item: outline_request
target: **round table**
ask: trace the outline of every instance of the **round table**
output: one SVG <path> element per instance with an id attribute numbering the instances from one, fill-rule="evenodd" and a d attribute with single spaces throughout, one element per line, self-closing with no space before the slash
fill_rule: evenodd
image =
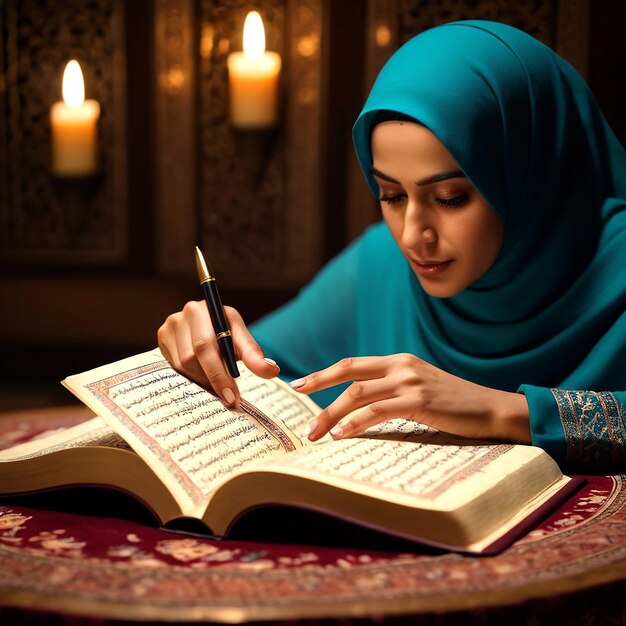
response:
<path id="1" fill-rule="evenodd" d="M 358 545 L 321 529 L 314 541 L 297 543 L 223 541 L 160 529 L 137 517 L 129 500 L 106 500 L 100 491 L 63 497 L 61 492 L 26 498 L 0 499 L 0 623 L 40 623 L 39 618 L 75 621 L 77 615 L 98 624 L 115 619 L 190 622 L 285 621 L 289 623 L 341 619 L 341 623 L 494 623 L 582 623 L 591 615 L 597 623 L 620 623 L 626 564 L 626 482 L 622 476 L 592 476 L 575 497 L 528 535 L 497 556 L 474 557 L 374 539 L 367 545 Z M 50 430 L 76 424 L 91 416 L 89 410 L 73 406 L 0 414 L 0 449 Z"/>

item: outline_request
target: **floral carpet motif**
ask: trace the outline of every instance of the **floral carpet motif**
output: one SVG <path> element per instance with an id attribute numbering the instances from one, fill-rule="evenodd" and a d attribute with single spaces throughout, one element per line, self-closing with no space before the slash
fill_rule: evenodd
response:
<path id="1" fill-rule="evenodd" d="M 496 557 L 471 557 L 403 544 L 398 551 L 375 543 L 365 548 L 285 543 L 223 541 L 165 530 L 119 515 L 119 509 L 102 516 L 105 500 L 97 515 L 58 509 L 54 493 L 43 500 L 4 499 L 0 500 L 0 606 L 37 606 L 45 610 L 112 618 L 192 621 L 197 620 L 229 621 L 363 615 L 411 615 L 468 610 L 475 607 L 504 606 L 577 591 L 621 580 L 626 573 L 626 491 L 624 477 L 593 476 L 575 497 L 523 539 Z M 46 428 L 62 427 L 86 418 L 82 413 L 71 414 L 52 420 L 0 420 L 0 447 L 35 436 Z"/>

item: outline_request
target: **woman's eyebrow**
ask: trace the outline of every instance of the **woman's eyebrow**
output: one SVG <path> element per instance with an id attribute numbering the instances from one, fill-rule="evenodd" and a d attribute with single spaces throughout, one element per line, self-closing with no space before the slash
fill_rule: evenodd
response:
<path id="1" fill-rule="evenodd" d="M 445 171 L 437 174 L 417 180 L 416 183 L 419 186 L 424 186 L 428 185 L 448 179 L 453 178 L 466 178 L 466 175 L 460 170 L 451 170 L 449 171 Z"/>
<path id="2" fill-rule="evenodd" d="M 452 178 L 466 178 L 466 175 L 460 170 L 450 170 L 442 172 L 417 180 L 416 183 L 419 186 L 424 186 Z M 373 167 L 369 170 L 371 174 L 383 180 L 400 185 L 400 182 L 387 175 Z"/>
<path id="3" fill-rule="evenodd" d="M 401 184 L 396 180 L 384 174 L 375 168 L 373 166 L 370 170 L 370 173 L 375 176 L 383 180 L 397 184 Z"/>

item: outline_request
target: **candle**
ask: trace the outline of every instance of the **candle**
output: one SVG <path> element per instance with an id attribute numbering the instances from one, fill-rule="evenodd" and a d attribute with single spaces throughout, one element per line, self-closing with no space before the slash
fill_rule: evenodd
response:
<path id="1" fill-rule="evenodd" d="M 278 119 L 278 79 L 281 67 L 281 58 L 278 53 L 265 51 L 265 34 L 262 19 L 258 12 L 252 11 L 246 16 L 243 38 L 243 52 L 233 52 L 228 57 L 229 84 L 230 90 L 230 115 L 233 126 L 243 129 L 264 128 L 274 126 Z"/>
<path id="2" fill-rule="evenodd" d="M 76 60 L 70 60 L 65 68 L 62 85 L 63 101 L 54 103 L 50 111 L 50 117 L 52 136 L 52 170 L 55 175 L 62 177 L 83 177 L 95 173 L 98 167 L 97 148 L 97 122 L 100 112 L 99 102 L 92 100 L 84 100 L 84 82 L 80 66 Z"/>

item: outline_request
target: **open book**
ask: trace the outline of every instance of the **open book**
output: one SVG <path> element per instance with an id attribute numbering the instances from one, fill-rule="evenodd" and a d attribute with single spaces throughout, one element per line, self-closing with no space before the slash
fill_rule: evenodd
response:
<path id="1" fill-rule="evenodd" d="M 470 552 L 495 552 L 505 547 L 572 492 L 577 482 L 562 475 L 556 463 L 539 448 L 461 440 L 406 420 L 391 420 L 368 430 L 363 437 L 335 441 L 327 436 L 315 444 L 298 436 L 320 409 L 313 402 L 278 379 L 266 380 L 256 377 L 241 364 L 241 410 L 228 410 L 215 395 L 173 370 L 157 349 L 65 379 L 64 384 L 99 416 L 82 424 L 0 452 L 0 494 L 25 493 L 69 485 L 104 485 L 127 491 L 150 508 L 163 524 L 182 516 L 201 520 L 215 536 L 226 536 L 236 520 L 258 507 L 279 505 L 313 510 L 424 543 Z"/>

